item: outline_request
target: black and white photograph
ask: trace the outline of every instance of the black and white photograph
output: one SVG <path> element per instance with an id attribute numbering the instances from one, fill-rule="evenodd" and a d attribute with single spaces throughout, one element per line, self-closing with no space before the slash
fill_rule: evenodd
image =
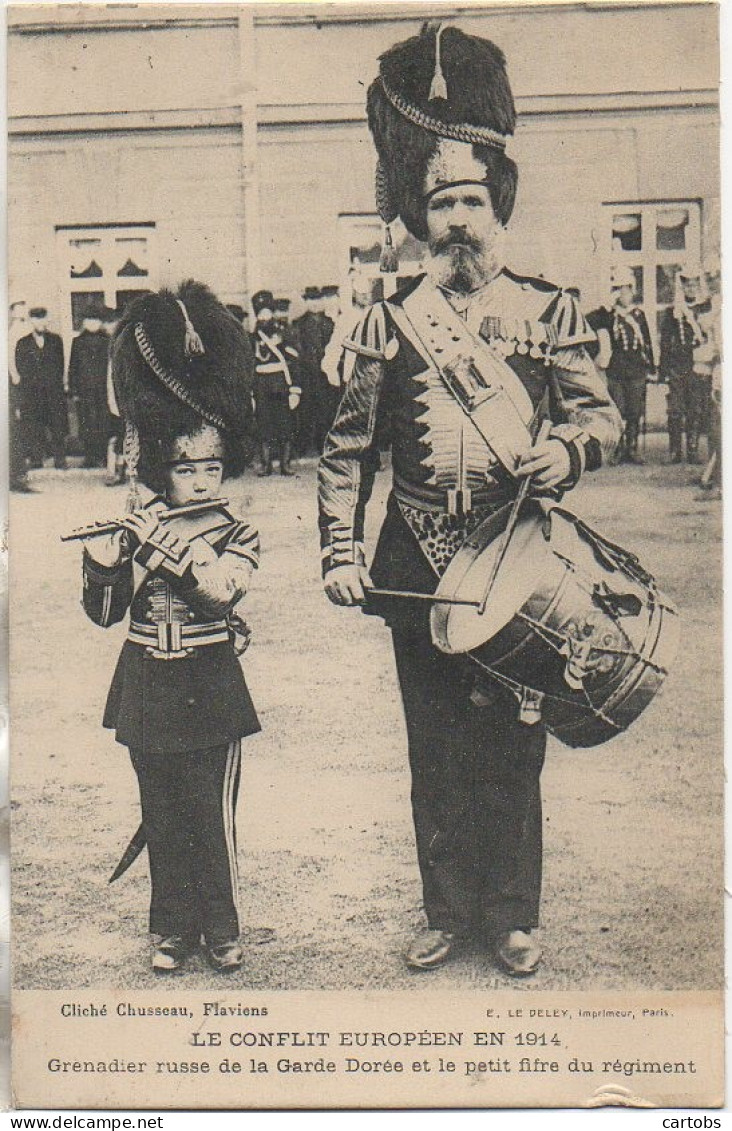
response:
<path id="1" fill-rule="evenodd" d="M 18 4 L 8 9 L 8 333 L 13 1101 L 19 1107 L 713 1107 L 723 1104 L 722 379 L 719 7 L 704 0 L 496 3 Z"/>

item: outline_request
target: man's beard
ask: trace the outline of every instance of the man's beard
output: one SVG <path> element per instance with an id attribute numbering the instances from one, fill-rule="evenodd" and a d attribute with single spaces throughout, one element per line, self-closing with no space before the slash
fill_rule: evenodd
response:
<path id="1" fill-rule="evenodd" d="M 467 233 L 451 233 L 430 242 L 429 247 L 432 257 L 430 268 L 430 275 L 436 283 L 456 292 L 467 294 L 489 281 L 500 270 L 495 243 L 488 244 Z"/>

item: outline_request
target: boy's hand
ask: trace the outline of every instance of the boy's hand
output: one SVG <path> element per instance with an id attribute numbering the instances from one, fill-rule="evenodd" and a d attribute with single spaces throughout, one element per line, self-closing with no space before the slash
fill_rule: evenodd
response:
<path id="1" fill-rule="evenodd" d="M 117 566 L 128 554 L 127 534 L 123 529 L 110 534 L 86 539 L 82 543 L 86 552 L 91 559 L 99 565 L 111 568 Z"/>
<path id="2" fill-rule="evenodd" d="M 144 545 L 155 533 L 159 526 L 159 521 L 155 511 L 149 510 L 136 511 L 126 516 L 122 521 L 123 528 L 129 536 L 133 544 Z"/>

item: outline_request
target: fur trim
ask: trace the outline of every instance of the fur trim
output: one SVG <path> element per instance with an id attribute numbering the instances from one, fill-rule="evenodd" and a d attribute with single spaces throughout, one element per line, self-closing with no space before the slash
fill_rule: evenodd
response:
<path id="1" fill-rule="evenodd" d="M 396 210 L 411 233 L 421 241 L 427 238 L 423 197 L 425 173 L 438 148 L 439 135 L 418 125 L 399 112 L 386 95 L 383 83 L 412 106 L 438 122 L 487 128 L 503 135 L 513 135 L 516 116 L 503 53 L 490 41 L 466 34 L 454 27 L 443 28 L 440 38 L 440 68 L 445 80 L 448 98 L 431 97 L 437 52 L 437 28 L 428 24 L 419 35 L 396 45 L 380 58 L 380 76 L 371 84 L 367 97 L 368 122 L 378 154 L 380 169 L 380 212 L 386 202 L 388 211 Z M 496 151 L 490 153 L 491 175 L 499 182 L 491 189 L 503 201 L 504 223 L 510 215 L 517 182 L 516 166 L 509 158 Z M 488 155 L 488 147 L 473 145 L 473 153 L 481 160 Z M 507 188 L 502 182 L 504 175 L 510 183 Z"/>
<path id="2" fill-rule="evenodd" d="M 169 447 L 177 436 L 195 434 L 205 422 L 216 426 L 237 449 L 249 445 L 253 425 L 252 412 L 253 356 L 249 338 L 238 320 L 222 305 L 205 285 L 190 280 L 182 284 L 175 293 L 165 290 L 136 299 L 127 309 L 114 335 L 112 350 L 112 373 L 115 392 L 123 418 L 137 427 L 141 446 L 141 464 L 146 463 L 152 447 L 158 453 Z M 190 353 L 191 329 L 200 340 L 203 351 Z"/>

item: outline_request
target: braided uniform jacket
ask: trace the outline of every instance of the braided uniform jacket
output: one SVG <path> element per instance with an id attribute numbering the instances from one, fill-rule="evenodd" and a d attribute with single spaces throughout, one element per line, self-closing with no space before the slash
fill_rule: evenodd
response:
<path id="1" fill-rule="evenodd" d="M 323 571 L 363 560 L 364 512 L 371 493 L 380 446 L 391 445 L 394 483 L 387 516 L 371 573 L 377 586 L 434 591 L 438 576 L 476 521 L 511 498 L 513 490 L 486 444 L 413 340 L 400 328 L 390 310 L 425 282 L 423 276 L 387 302 L 373 305 L 345 348 L 357 355 L 353 373 L 325 446 L 319 469 L 319 500 Z M 472 298 L 465 315 L 467 326 L 510 366 L 528 394 L 533 407 L 553 421 L 551 436 L 566 443 L 572 470 L 563 487 L 572 488 L 583 472 L 601 466 L 603 451 L 611 453 L 620 435 L 620 420 L 603 381 L 584 347 L 595 338 L 573 298 L 546 281 L 518 276 L 505 269 Z M 448 513 L 448 493 L 463 486 L 470 491 L 471 511 L 464 519 Z M 406 527 L 412 544 L 419 542 L 424 553 L 415 557 L 403 535 Z"/>
<path id="2" fill-rule="evenodd" d="M 612 356 L 607 369 L 607 379 L 621 382 L 645 380 L 654 369 L 653 349 L 648 325 L 644 311 L 638 306 L 625 311 L 616 307 L 613 313 L 611 332 Z"/>
<path id="3" fill-rule="evenodd" d="M 288 394 L 292 391 L 301 392 L 300 373 L 300 357 L 293 338 L 288 334 L 277 331 L 268 336 L 258 330 L 252 336 L 255 359 L 254 395 L 256 400 L 271 399 L 279 399 L 287 401 Z"/>
<path id="4" fill-rule="evenodd" d="M 222 507 L 211 514 L 183 517 L 160 526 L 153 537 L 131 557 L 128 553 L 113 568 L 99 564 L 85 548 L 83 563 L 83 606 L 91 621 L 105 628 L 121 621 L 130 610 L 129 634 L 121 652 L 107 700 L 103 725 L 115 731 L 118 742 L 146 753 L 172 753 L 224 745 L 260 729 L 226 621 L 247 590 L 252 570 L 258 566 L 259 542 L 257 531 Z M 170 534 L 178 540 L 170 549 Z"/>
<path id="5" fill-rule="evenodd" d="M 689 376 L 695 372 L 708 376 L 719 357 L 709 299 L 694 305 L 688 305 L 679 311 L 669 308 L 664 314 L 661 325 L 659 375 L 661 381 L 665 382 Z"/>

